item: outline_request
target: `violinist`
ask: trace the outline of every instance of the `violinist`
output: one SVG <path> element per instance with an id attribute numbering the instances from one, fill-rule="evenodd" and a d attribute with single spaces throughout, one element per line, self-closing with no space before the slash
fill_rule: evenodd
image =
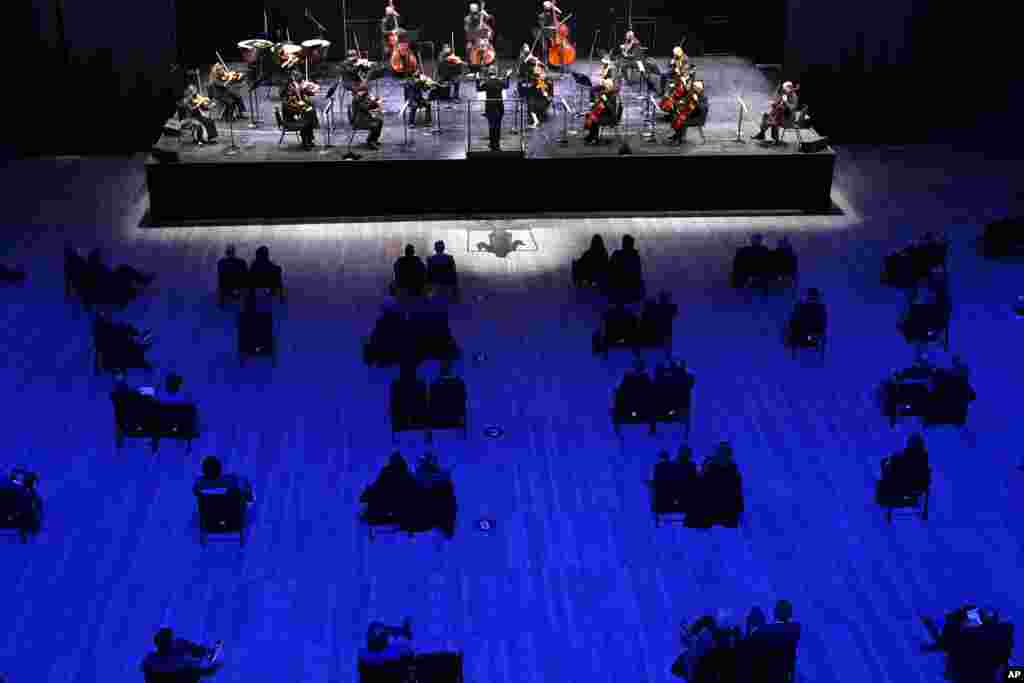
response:
<path id="1" fill-rule="evenodd" d="M 486 93 L 485 115 L 489 124 L 489 142 L 491 151 L 500 151 L 501 126 L 504 113 L 504 92 L 509 86 L 509 80 L 512 70 L 507 71 L 503 80 L 498 77 L 497 67 L 492 65 L 488 70 L 487 78 L 478 82 L 477 87 L 478 91 Z"/>
<path id="2" fill-rule="evenodd" d="M 443 44 L 439 57 L 437 72 L 442 82 L 447 84 L 449 90 L 445 94 L 446 98 L 453 101 L 458 101 L 460 98 L 460 87 L 461 83 L 460 79 L 465 70 L 465 62 L 456 55 L 449 44 Z"/>
<path id="3" fill-rule="evenodd" d="M 431 94 L 435 91 L 439 84 L 421 71 L 413 78 L 408 81 L 405 86 L 405 93 L 408 104 L 409 115 L 408 124 L 410 128 L 416 128 L 416 114 L 420 108 L 426 108 L 426 125 L 431 126 L 433 110 L 431 99 Z"/>
<path id="4" fill-rule="evenodd" d="M 379 99 L 370 96 L 368 86 L 362 85 L 355 89 L 352 104 L 353 125 L 357 129 L 370 131 L 365 145 L 372 149 L 379 149 L 378 143 L 383 127 L 383 121 L 381 116 Z"/>
<path id="5" fill-rule="evenodd" d="M 670 67 L 670 71 L 674 77 L 686 77 L 689 72 L 689 66 L 688 57 L 683 50 L 681 46 L 675 46 L 673 49 L 673 55 Z"/>
<path id="6" fill-rule="evenodd" d="M 281 92 L 282 108 L 282 116 L 286 122 L 302 121 L 304 125 L 300 132 L 303 148 L 312 149 L 315 143 L 313 131 L 319 127 L 319 120 L 311 97 L 319 93 L 319 86 L 315 83 L 304 80 L 300 71 L 296 69 L 291 71 L 290 79 Z"/>
<path id="7" fill-rule="evenodd" d="M 593 90 L 593 103 L 591 111 L 586 115 L 584 127 L 589 130 L 589 134 L 584 140 L 584 144 L 596 144 L 599 139 L 599 131 L 602 126 L 616 125 L 618 119 L 620 108 L 618 92 L 613 81 L 609 79 L 604 79 Z"/>
<path id="8" fill-rule="evenodd" d="M 215 122 L 209 115 L 209 108 L 210 102 L 209 98 L 200 95 L 197 86 L 190 85 L 186 88 L 184 96 L 179 103 L 179 118 L 184 119 L 191 118 L 199 122 L 201 126 L 200 131 L 197 137 L 200 144 L 217 144 L 218 133 Z"/>
<path id="9" fill-rule="evenodd" d="M 608 79 L 615 81 L 619 79 L 618 69 L 610 54 L 606 54 L 601 60 L 601 69 L 598 78 L 599 82 Z"/>
<path id="10" fill-rule="evenodd" d="M 209 82 L 215 98 L 226 105 L 228 111 L 237 113 L 240 118 L 245 118 L 247 115 L 243 98 L 231 87 L 242 80 L 242 73 L 228 70 L 223 64 L 218 62 L 212 66 L 209 76 Z"/>
<path id="11" fill-rule="evenodd" d="M 626 60 L 635 61 L 639 59 L 641 47 L 640 42 L 636 37 L 634 31 L 628 30 L 625 35 L 623 44 L 621 44 L 619 50 L 621 58 Z"/>
<path id="12" fill-rule="evenodd" d="M 799 108 L 799 85 L 787 80 L 780 87 L 776 95 L 769 103 L 771 109 L 763 114 L 759 133 L 753 136 L 753 139 L 764 141 L 766 131 L 770 128 L 774 144 L 780 144 L 780 128 L 793 125 Z"/>
<path id="13" fill-rule="evenodd" d="M 528 112 L 531 118 L 530 128 L 538 128 L 541 119 L 545 120 L 552 101 L 552 82 L 546 78 L 546 71 L 542 63 L 535 57 L 531 56 L 528 61 L 530 67 L 529 86 L 527 92 L 527 100 Z"/>

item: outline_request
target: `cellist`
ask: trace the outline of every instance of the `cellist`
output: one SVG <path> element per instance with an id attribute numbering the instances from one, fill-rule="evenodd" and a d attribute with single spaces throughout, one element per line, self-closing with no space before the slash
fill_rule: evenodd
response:
<path id="1" fill-rule="evenodd" d="M 584 126 L 590 132 L 584 140 L 585 145 L 598 143 L 600 127 L 610 125 L 614 125 L 617 121 L 619 109 L 619 97 L 618 92 L 613 81 L 609 79 L 604 79 L 593 89 L 594 101 L 591 111 L 586 115 Z"/>
<path id="2" fill-rule="evenodd" d="M 785 81 L 778 90 L 776 95 L 770 102 L 770 110 L 763 114 L 759 133 L 752 137 L 756 140 L 765 140 L 765 133 L 770 127 L 773 140 L 775 144 L 780 144 L 779 130 L 793 122 L 799 109 L 799 85 L 789 81 Z"/>

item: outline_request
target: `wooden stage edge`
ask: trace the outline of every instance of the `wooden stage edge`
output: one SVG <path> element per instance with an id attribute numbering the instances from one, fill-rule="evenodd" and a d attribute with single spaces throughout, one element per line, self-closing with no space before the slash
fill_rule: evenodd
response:
<path id="1" fill-rule="evenodd" d="M 504 216 L 522 214 L 634 214 L 696 212 L 727 215 L 767 213 L 835 214 L 831 195 L 836 159 L 833 149 L 818 152 L 771 155 L 743 154 L 679 156 L 602 156 L 531 159 L 499 158 L 435 160 L 402 160 L 318 161 L 310 164 L 261 162 L 244 163 L 162 162 L 151 156 L 145 166 L 151 205 L 145 223 L 153 227 L 184 221 L 321 218 L 413 217 L 492 213 Z"/>

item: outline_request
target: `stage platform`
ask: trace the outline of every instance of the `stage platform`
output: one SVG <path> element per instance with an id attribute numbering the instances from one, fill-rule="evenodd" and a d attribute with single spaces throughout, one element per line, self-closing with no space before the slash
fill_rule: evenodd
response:
<path id="1" fill-rule="evenodd" d="M 690 129 L 683 146 L 666 144 L 672 130 L 662 118 L 644 116 L 650 95 L 640 82 L 624 87 L 625 114 L 621 126 L 603 130 L 603 145 L 585 146 L 576 82 L 567 74 L 556 83 L 551 117 L 535 130 L 517 125 L 514 85 L 508 93 L 500 156 L 487 154 L 487 127 L 477 102 L 436 103 L 434 125 L 409 129 L 401 117 L 402 91 L 389 77 L 373 84 L 384 101 L 385 125 L 379 151 L 362 147 L 366 134 L 357 134 L 350 149 L 350 129 L 344 112 L 349 102 L 335 98 L 333 117 L 322 113 L 316 150 L 302 150 L 294 133 L 282 138 L 272 111 L 281 104 L 275 89 L 261 89 L 255 125 L 245 118 L 234 123 L 233 135 L 238 154 L 226 155 L 233 134 L 226 123 L 219 121 L 220 145 L 202 146 L 168 135 L 162 135 L 146 165 L 151 224 L 230 219 L 275 219 L 483 213 L 587 213 L 672 211 L 829 212 L 836 153 L 829 147 L 802 153 L 792 130 L 781 147 L 750 140 L 773 87 L 755 67 L 734 57 L 694 59 L 709 96 L 710 114 L 704 130 Z M 593 77 L 598 68 L 577 62 L 571 70 Z M 476 95 L 473 82 L 463 82 L 461 95 L 466 101 Z M 737 141 L 741 100 L 750 108 L 742 123 L 742 139 Z M 805 144 L 821 140 L 811 128 L 800 131 Z M 335 80 L 330 73 L 319 80 L 325 92 Z M 320 97 L 316 107 L 325 113 L 329 101 Z M 349 151 L 360 158 L 345 159 Z M 624 144 L 632 153 L 621 154 Z"/>

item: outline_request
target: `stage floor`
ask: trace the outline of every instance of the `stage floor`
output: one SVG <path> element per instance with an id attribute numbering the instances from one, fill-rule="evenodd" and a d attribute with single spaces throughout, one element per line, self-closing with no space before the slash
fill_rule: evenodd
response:
<path id="1" fill-rule="evenodd" d="M 703 141 L 698 130 L 690 129 L 685 145 L 669 145 L 665 142 L 672 133 L 668 123 L 658 116 L 654 129 L 654 140 L 645 138 L 644 107 L 646 91 L 639 80 L 623 88 L 625 111 L 621 126 L 604 134 L 609 145 L 585 146 L 582 119 L 561 112 L 555 105 L 547 121 L 535 130 L 525 129 L 523 139 L 515 128 L 514 106 L 508 102 L 502 137 L 502 149 L 515 150 L 523 148 L 528 158 L 556 158 L 618 155 L 622 142 L 628 142 L 635 155 L 693 156 L 698 155 L 791 155 L 799 152 L 793 132 L 786 133 L 787 144 L 780 146 L 750 140 L 774 87 L 751 63 L 736 57 L 708 57 L 693 59 L 708 94 L 710 110 Z M 317 134 L 317 149 L 306 151 L 299 146 L 296 136 L 289 134 L 279 146 L 280 131 L 274 122 L 274 108 L 281 106 L 277 88 L 260 90 L 258 128 L 245 119 L 235 122 L 235 142 L 241 151 L 232 157 L 224 154 L 230 143 L 229 125 L 218 120 L 221 144 L 201 147 L 166 134 L 156 145 L 163 151 L 177 153 L 182 163 L 327 162 L 339 160 L 346 152 L 350 128 L 344 113 L 349 100 L 336 101 L 332 117 L 323 114 L 330 100 L 318 96 L 315 103 L 321 115 L 321 129 Z M 375 82 L 372 89 L 383 98 L 385 127 L 378 152 L 359 146 L 366 136 L 356 135 L 356 151 L 368 160 L 420 159 L 424 160 L 465 159 L 467 148 L 474 152 L 488 149 L 486 121 L 475 104 L 473 116 L 467 116 L 467 99 L 476 95 L 474 83 L 468 79 L 461 85 L 462 104 L 437 103 L 441 134 L 423 124 L 418 129 L 408 129 L 399 113 L 404 103 L 401 87 L 390 75 Z M 555 86 L 555 101 L 563 99 L 577 111 L 576 82 L 565 72 Z M 331 63 L 318 81 L 325 93 L 337 78 L 339 64 Z M 594 79 L 601 64 L 579 61 L 569 69 Z M 743 143 L 736 142 L 740 108 L 736 98 L 741 98 L 750 109 L 743 122 Z M 802 140 L 813 143 L 821 138 L 813 129 L 801 131 Z M 325 149 L 329 119 L 333 122 L 331 137 L 332 149 Z M 505 98 L 515 99 L 515 81 Z M 473 127 L 467 137 L 467 118 Z M 502 72 L 511 65 L 501 64 Z M 339 87 L 335 100 L 343 92 Z"/>

